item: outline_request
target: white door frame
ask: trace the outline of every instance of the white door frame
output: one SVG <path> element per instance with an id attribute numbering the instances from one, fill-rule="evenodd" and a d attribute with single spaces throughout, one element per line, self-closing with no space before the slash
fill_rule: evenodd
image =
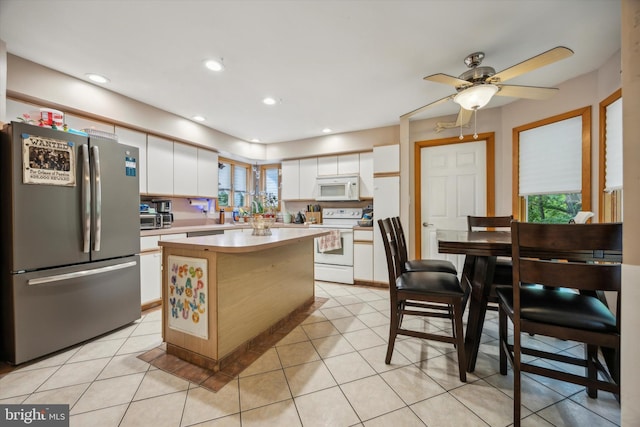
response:
<path id="1" fill-rule="evenodd" d="M 486 141 L 486 208 L 487 216 L 493 216 L 495 213 L 495 132 L 480 133 L 476 139 L 471 135 L 467 135 L 460 139 L 460 137 L 454 137 L 434 140 L 418 141 L 414 142 L 414 159 L 415 163 L 414 174 L 415 204 L 414 221 L 415 239 L 414 243 L 415 251 L 415 259 L 421 259 L 422 231 L 421 199 L 422 195 L 421 186 L 421 149 L 428 147 L 482 141 Z"/>

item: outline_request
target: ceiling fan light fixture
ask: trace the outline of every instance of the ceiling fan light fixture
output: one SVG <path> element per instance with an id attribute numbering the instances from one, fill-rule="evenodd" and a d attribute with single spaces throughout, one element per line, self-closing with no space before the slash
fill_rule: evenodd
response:
<path id="1" fill-rule="evenodd" d="M 481 84 L 466 89 L 458 93 L 452 100 L 467 110 L 476 110 L 484 107 L 499 90 L 498 86 L 491 84 Z"/>

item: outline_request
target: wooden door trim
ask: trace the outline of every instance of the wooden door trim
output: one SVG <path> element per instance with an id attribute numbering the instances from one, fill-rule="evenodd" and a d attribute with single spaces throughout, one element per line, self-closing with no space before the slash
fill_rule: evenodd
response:
<path id="1" fill-rule="evenodd" d="M 464 143 L 486 141 L 486 212 L 487 216 L 493 216 L 495 213 L 495 132 L 480 133 L 476 139 L 471 135 L 465 135 L 461 140 L 459 136 L 434 140 L 414 141 L 414 181 L 415 197 L 414 211 L 415 259 L 421 259 L 421 244 L 422 238 L 421 227 L 421 149 L 431 147 Z"/>

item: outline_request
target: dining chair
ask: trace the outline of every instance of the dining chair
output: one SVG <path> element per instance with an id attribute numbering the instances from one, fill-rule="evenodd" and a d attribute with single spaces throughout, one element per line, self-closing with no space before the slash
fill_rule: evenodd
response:
<path id="1" fill-rule="evenodd" d="M 392 217 L 391 220 L 392 225 L 396 238 L 396 242 L 400 259 L 400 264 L 403 272 L 408 271 L 437 271 L 457 274 L 457 270 L 453 263 L 449 261 L 440 259 L 418 259 L 408 260 L 408 252 L 403 228 L 399 217 Z"/>
<path id="2" fill-rule="evenodd" d="M 401 335 L 450 343 L 457 349 L 459 377 L 462 382 L 466 382 L 466 369 L 463 328 L 463 312 L 469 290 L 469 286 L 461 287 L 457 275 L 449 272 L 435 271 L 415 271 L 409 272 L 403 271 L 396 238 L 391 218 L 377 220 L 382 236 L 386 255 L 389 278 L 390 306 L 390 320 L 388 344 L 385 363 L 390 364 L 397 335 Z M 407 329 L 403 326 L 404 316 L 415 316 L 445 318 L 451 319 L 453 327 L 451 335 L 443 335 L 422 331 Z"/>
<path id="3" fill-rule="evenodd" d="M 514 425 L 519 427 L 521 412 L 521 371 L 586 386 L 589 397 L 596 398 L 598 388 L 619 395 L 620 387 L 611 377 L 611 373 L 600 361 L 598 348 L 612 349 L 620 353 L 620 323 L 622 224 L 540 224 L 512 222 L 513 287 L 497 287 L 499 303 L 500 374 L 507 375 L 507 359 L 514 370 Z M 585 357 L 549 353 L 540 349 L 524 347 L 521 338 L 522 332 L 581 343 L 586 346 Z M 608 290 L 617 297 L 617 308 L 615 316 L 609 309 L 605 301 L 597 294 Z M 556 361 L 584 367 L 585 375 L 560 370 L 553 367 Z M 513 325 L 513 339 L 509 343 L 507 317 Z M 534 361 L 523 360 L 522 355 L 534 356 Z M 522 283 L 536 283 L 544 286 L 521 286 Z M 543 359 L 550 360 L 550 364 L 542 363 Z"/>
<path id="4" fill-rule="evenodd" d="M 477 231 L 510 230 L 511 224 L 514 216 L 467 216 L 468 232 Z M 497 304 L 498 301 L 495 292 L 495 287 L 501 285 L 512 286 L 512 260 L 508 257 L 497 257 L 495 266 L 493 279 L 488 300 L 491 303 Z M 497 305 L 491 305 L 486 308 L 497 312 Z"/>

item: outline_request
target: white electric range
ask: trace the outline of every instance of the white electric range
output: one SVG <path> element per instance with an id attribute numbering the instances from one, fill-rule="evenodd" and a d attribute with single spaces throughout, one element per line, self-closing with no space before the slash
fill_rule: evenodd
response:
<path id="1" fill-rule="evenodd" d="M 362 217 L 363 208 L 326 208 L 322 210 L 322 224 L 318 224 L 310 225 L 310 228 L 328 228 L 340 230 L 341 244 L 343 248 L 324 252 L 320 252 L 318 243 L 319 239 L 315 239 L 314 252 L 315 271 L 314 276 L 315 280 L 350 284 L 354 284 L 353 267 L 354 250 L 353 235 L 353 228 Z"/>

